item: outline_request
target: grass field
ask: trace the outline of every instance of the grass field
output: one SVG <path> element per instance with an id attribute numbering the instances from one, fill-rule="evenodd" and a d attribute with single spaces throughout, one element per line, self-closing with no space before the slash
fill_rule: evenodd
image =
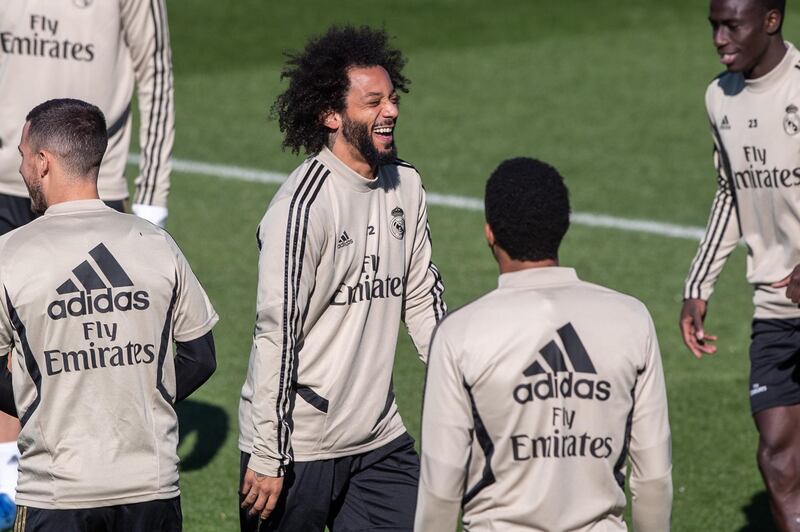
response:
<path id="1" fill-rule="evenodd" d="M 281 152 L 278 126 L 267 119 L 268 108 L 282 87 L 279 78 L 283 50 L 300 47 L 308 35 L 321 32 L 331 23 L 383 24 L 407 55 L 411 93 L 404 97 L 398 132 L 400 155 L 420 168 L 428 191 L 480 198 L 487 174 L 505 157 L 530 154 L 553 163 L 566 177 L 575 211 L 699 226 L 705 223 L 714 185 L 702 91 L 720 69 L 711 42 L 705 2 L 694 0 L 577 0 L 553 1 L 403 0 L 390 4 L 347 0 L 298 2 L 169 0 L 176 89 L 177 123 L 176 158 L 289 172 L 300 158 Z M 750 290 L 744 280 L 744 251 L 738 250 L 729 262 L 710 306 L 708 330 L 720 336 L 720 354 L 698 363 L 681 345 L 676 325 L 682 281 L 697 245 L 695 241 L 574 225 L 564 243 L 561 263 L 575 267 L 583 278 L 635 295 L 649 306 L 659 331 L 669 393 L 674 457 L 674 531 L 771 530 L 766 501 L 754 457 L 757 437 L 749 415 L 747 390 Z M 183 506 L 187 531 L 236 531 L 238 454 L 236 447 L 238 393 L 246 371 L 254 315 L 257 253 L 253 231 L 277 187 L 175 172 L 168 225 L 208 290 L 222 320 L 215 330 L 219 366 L 215 377 L 180 408 Z M 495 286 L 497 271 L 483 243 L 481 213 L 434 206 L 430 210 L 435 259 L 445 279 L 447 304 L 456 308 Z M 395 380 L 400 409 L 412 435 L 418 435 L 423 370 L 406 336 L 400 335 Z M 800 15 L 792 4 L 784 30 L 789 41 L 799 34 Z"/>

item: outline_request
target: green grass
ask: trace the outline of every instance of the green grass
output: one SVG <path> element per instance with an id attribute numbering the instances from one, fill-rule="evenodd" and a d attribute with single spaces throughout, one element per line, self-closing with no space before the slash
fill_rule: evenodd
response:
<path id="1" fill-rule="evenodd" d="M 401 156 L 420 168 L 429 191 L 481 197 L 486 176 L 502 158 L 532 154 L 555 164 L 568 179 L 574 210 L 694 225 L 704 224 L 714 186 L 703 94 L 707 82 L 720 70 L 710 39 L 705 2 L 638 0 L 499 1 L 407 0 L 389 4 L 355 2 L 169 1 L 175 75 L 177 112 L 176 157 L 289 172 L 300 158 L 281 151 L 277 124 L 266 119 L 270 104 L 282 87 L 279 78 L 283 53 L 336 21 L 384 25 L 407 55 L 412 92 L 403 98 L 399 134 Z M 739 249 L 729 262 L 711 304 L 707 329 L 720 335 L 720 354 L 702 361 L 695 361 L 681 345 L 676 325 L 683 279 L 697 244 L 692 241 L 574 226 L 563 245 L 562 263 L 576 267 L 581 277 L 634 295 L 648 304 L 658 328 L 669 392 L 674 464 L 673 530 L 768 530 L 762 486 L 754 460 L 756 433 L 750 420 L 747 391 L 750 291 L 744 280 L 744 251 Z M 238 452 L 236 448 L 238 393 L 246 371 L 254 316 L 257 254 L 253 232 L 276 187 L 177 173 L 173 177 L 169 226 L 209 293 L 222 319 L 216 329 L 218 372 L 180 411 L 185 434 L 181 445 L 183 502 L 186 531 L 237 531 Z M 482 240 L 482 214 L 432 206 L 430 213 L 435 258 L 445 278 L 447 302 L 456 308 L 496 286 L 496 268 Z M 412 435 L 418 435 L 423 370 L 406 335 L 400 335 L 395 380 L 400 410 Z M 790 40 L 798 35 L 798 12 L 790 11 L 784 32 Z"/>

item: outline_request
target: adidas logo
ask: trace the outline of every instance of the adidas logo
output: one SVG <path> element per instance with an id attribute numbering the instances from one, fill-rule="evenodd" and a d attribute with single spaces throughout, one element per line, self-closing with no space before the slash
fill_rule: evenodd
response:
<path id="1" fill-rule="evenodd" d="M 720 125 L 720 129 L 725 129 L 727 130 L 731 128 L 730 124 L 729 123 L 727 115 L 724 115 Z"/>
<path id="2" fill-rule="evenodd" d="M 513 391 L 514 398 L 518 403 L 523 404 L 537 400 L 543 400 L 557 398 L 575 398 L 605 401 L 609 399 L 611 385 L 607 380 L 596 380 L 597 372 L 590 357 L 572 324 L 568 323 L 556 331 L 566 352 L 566 357 L 556 341 L 552 340 L 539 350 L 540 358 L 536 360 L 522 372 L 525 377 L 541 376 L 536 381 L 519 384 Z M 590 375 L 581 379 L 580 374 Z"/>
<path id="3" fill-rule="evenodd" d="M 353 244 L 353 241 L 349 236 L 346 231 L 343 231 L 337 242 L 337 249 L 340 249 L 346 246 Z"/>
<path id="4" fill-rule="evenodd" d="M 130 290 L 116 291 L 112 289 L 134 287 L 133 282 L 105 245 L 101 243 L 88 252 L 92 262 L 86 259 L 72 270 L 73 278 L 69 278 L 55 289 L 59 295 L 77 294 L 72 297 L 54 300 L 47 307 L 48 316 L 55 321 L 69 316 L 78 317 L 98 313 L 107 313 L 116 311 L 143 310 L 149 308 L 149 294 L 145 291 L 134 291 Z M 100 294 L 91 293 L 102 289 Z M 75 280 L 81 285 L 80 289 Z"/>

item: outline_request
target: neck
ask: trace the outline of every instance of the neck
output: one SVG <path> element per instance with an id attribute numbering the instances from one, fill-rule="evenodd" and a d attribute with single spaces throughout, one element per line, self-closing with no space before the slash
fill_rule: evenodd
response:
<path id="1" fill-rule="evenodd" d="M 52 206 L 61 203 L 72 201 L 99 199 L 96 180 L 89 178 L 71 178 L 68 183 L 63 183 L 63 185 L 54 187 L 46 193 L 47 206 Z"/>
<path id="2" fill-rule="evenodd" d="M 356 148 L 349 143 L 344 141 L 341 135 L 337 134 L 330 148 L 333 154 L 343 162 L 347 166 L 363 178 L 370 180 L 376 179 L 377 174 L 377 168 L 372 166 L 367 162 Z"/>
<path id="3" fill-rule="evenodd" d="M 499 268 L 501 274 L 510 273 L 530 269 L 551 267 L 555 267 L 559 266 L 558 259 L 546 259 L 539 261 L 535 261 L 517 260 L 510 258 L 504 250 L 499 249 L 495 252 L 495 256 L 498 262 Z"/>
<path id="4" fill-rule="evenodd" d="M 745 72 L 745 78 L 750 79 L 757 79 L 771 72 L 782 60 L 787 52 L 787 48 L 781 34 L 777 34 L 772 40 L 759 61 L 749 72 Z"/>

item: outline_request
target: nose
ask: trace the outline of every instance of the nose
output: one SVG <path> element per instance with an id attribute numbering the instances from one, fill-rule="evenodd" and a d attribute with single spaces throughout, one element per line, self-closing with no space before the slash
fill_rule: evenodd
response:
<path id="1" fill-rule="evenodd" d="M 383 108 L 383 116 L 387 118 L 391 118 L 393 119 L 397 117 L 399 113 L 399 108 L 397 103 L 390 101 L 392 100 L 387 100 L 387 101 Z"/>
<path id="2" fill-rule="evenodd" d="M 714 45 L 718 48 L 725 46 L 729 41 L 729 37 L 728 33 L 726 29 L 722 24 L 712 29 Z"/>

